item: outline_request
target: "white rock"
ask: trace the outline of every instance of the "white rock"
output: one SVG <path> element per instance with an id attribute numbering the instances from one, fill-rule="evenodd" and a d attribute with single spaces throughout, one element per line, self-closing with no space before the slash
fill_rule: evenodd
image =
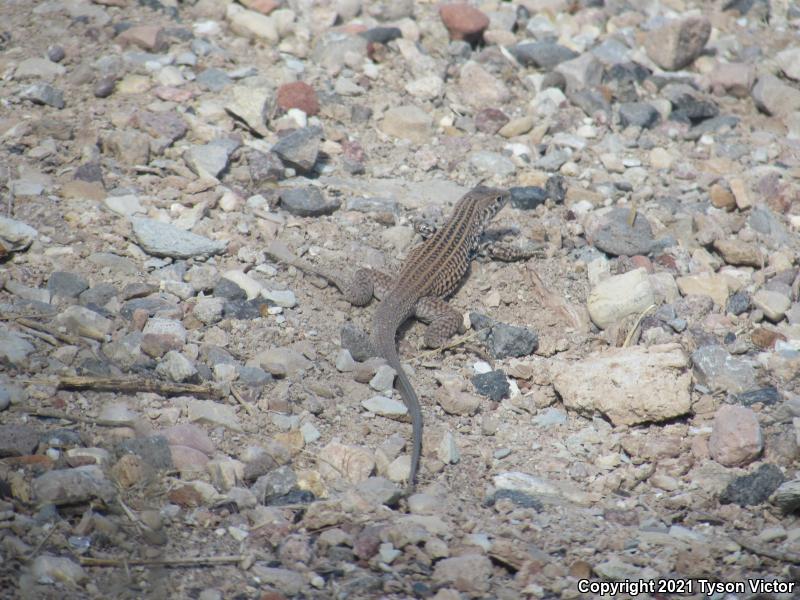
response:
<path id="1" fill-rule="evenodd" d="M 454 436 L 450 431 L 446 431 L 436 449 L 437 456 L 444 464 L 457 464 L 460 460 L 460 454 Z"/>
<path id="2" fill-rule="evenodd" d="M 239 5 L 231 3 L 227 6 L 226 16 L 230 23 L 231 30 L 240 35 L 257 38 L 265 41 L 271 44 L 277 43 L 280 39 L 277 25 L 275 21 L 270 17 L 257 12 L 245 9 Z"/>
<path id="3" fill-rule="evenodd" d="M 604 329 L 630 315 L 640 313 L 655 303 L 655 296 L 653 287 L 644 268 L 639 268 L 620 275 L 610 277 L 601 282 L 591 291 L 587 300 L 587 306 L 591 319 L 599 328 Z"/>
<path id="4" fill-rule="evenodd" d="M 222 277 L 229 280 L 237 285 L 245 291 L 248 300 L 251 300 L 265 292 L 270 292 L 265 287 L 265 286 L 244 272 L 239 270 L 230 270 L 223 273 Z"/>
<path id="5" fill-rule="evenodd" d="M 204 422 L 222 426 L 237 432 L 243 431 L 232 406 L 223 404 L 209 400 L 193 400 L 188 401 L 188 417 L 191 422 Z"/>
<path id="6" fill-rule="evenodd" d="M 437 98 L 442 94 L 444 87 L 444 82 L 439 76 L 431 74 L 411 81 L 405 85 L 405 89 L 410 95 L 423 100 L 431 100 Z"/>
<path id="7" fill-rule="evenodd" d="M 607 417 L 615 424 L 634 424 L 667 420 L 687 413 L 690 409 L 691 399 L 690 393 L 691 377 L 688 358 L 678 344 L 666 344 L 647 347 L 615 348 L 596 353 L 577 362 L 555 361 L 553 365 L 553 385 L 564 401 L 566 407 L 590 414 L 599 412 Z"/>
<path id="8" fill-rule="evenodd" d="M 404 416 L 408 414 L 408 409 L 402 401 L 382 396 L 374 396 L 361 402 L 362 406 L 367 410 L 385 417 L 394 418 Z"/>
<path id="9" fill-rule="evenodd" d="M 225 110 L 244 122 L 249 128 L 263 136 L 268 134 L 266 126 L 267 118 L 270 109 L 273 92 L 267 87 L 242 84 L 231 87 L 230 93 L 230 100 L 225 106 Z"/>
<path id="10" fill-rule="evenodd" d="M 113 322 L 109 319 L 89 309 L 74 304 L 66 309 L 56 317 L 56 322 L 67 328 L 67 330 L 78 335 L 88 337 L 100 341 L 104 341 L 106 336 L 110 333 Z"/>

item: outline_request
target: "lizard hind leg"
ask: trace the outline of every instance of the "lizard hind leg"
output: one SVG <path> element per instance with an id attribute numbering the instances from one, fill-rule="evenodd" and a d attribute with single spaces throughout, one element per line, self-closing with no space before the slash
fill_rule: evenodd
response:
<path id="1" fill-rule="evenodd" d="M 415 314 L 417 318 L 429 324 L 424 335 L 424 344 L 430 348 L 441 348 L 453 335 L 464 332 L 462 315 L 443 300 L 434 296 L 428 296 L 420 299 L 415 306 Z"/>
<path id="2" fill-rule="evenodd" d="M 351 304 L 355 306 L 365 306 L 371 301 L 374 291 L 374 280 L 372 272 L 368 269 L 363 268 L 358 270 L 350 281 L 338 285 L 345 299 Z"/>

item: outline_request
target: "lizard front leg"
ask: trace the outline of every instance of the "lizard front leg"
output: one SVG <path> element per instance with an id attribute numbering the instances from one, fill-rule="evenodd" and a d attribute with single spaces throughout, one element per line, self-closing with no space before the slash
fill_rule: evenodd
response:
<path id="1" fill-rule="evenodd" d="M 544 253 L 543 247 L 527 240 L 522 242 L 514 243 L 509 243 L 498 241 L 487 241 L 480 244 L 477 252 L 479 256 L 501 261 L 506 262 L 513 262 L 525 260 L 534 256 L 542 256 Z"/>
<path id="2" fill-rule="evenodd" d="M 415 306 L 415 316 L 422 321 L 429 324 L 424 335 L 424 344 L 430 348 L 440 348 L 455 334 L 464 332 L 462 315 L 441 298 L 434 296 L 426 296 L 418 300 Z"/>

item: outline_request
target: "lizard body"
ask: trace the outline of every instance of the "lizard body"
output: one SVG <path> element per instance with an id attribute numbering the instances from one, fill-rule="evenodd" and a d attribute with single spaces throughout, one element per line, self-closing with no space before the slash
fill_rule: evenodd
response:
<path id="1" fill-rule="evenodd" d="M 398 328 L 413 315 L 430 324 L 425 332 L 425 344 L 429 347 L 441 347 L 449 337 L 462 330 L 462 315 L 443 300 L 454 291 L 469 268 L 471 261 L 478 249 L 481 237 L 489 221 L 500 211 L 510 198 L 509 191 L 479 185 L 466 194 L 457 202 L 449 219 L 430 237 L 410 251 L 398 275 L 394 278 L 370 269 L 359 269 L 352 280 L 345 280 L 335 275 L 323 272 L 301 262 L 280 257 L 284 261 L 333 283 L 350 303 L 357 306 L 367 305 L 374 294 L 382 299 L 374 314 L 371 336 L 372 347 L 397 373 L 397 386 L 408 409 L 412 422 L 413 442 L 409 483 L 410 489 L 414 486 L 421 454 L 423 420 L 417 395 L 400 363 L 395 340 Z"/>

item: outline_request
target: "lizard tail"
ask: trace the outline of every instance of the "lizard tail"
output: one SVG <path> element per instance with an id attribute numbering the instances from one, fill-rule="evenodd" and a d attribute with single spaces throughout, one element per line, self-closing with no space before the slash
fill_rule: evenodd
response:
<path id="1" fill-rule="evenodd" d="M 413 443 L 408 487 L 407 491 L 411 492 L 414 488 L 421 455 L 423 420 L 419 401 L 417 395 L 402 366 L 396 349 L 395 340 L 397 325 L 392 322 L 387 323 L 381 319 L 377 310 L 373 335 L 373 342 L 377 352 L 397 372 L 397 385 L 411 418 Z M 378 311 L 385 302 L 384 301 L 379 306 Z"/>

